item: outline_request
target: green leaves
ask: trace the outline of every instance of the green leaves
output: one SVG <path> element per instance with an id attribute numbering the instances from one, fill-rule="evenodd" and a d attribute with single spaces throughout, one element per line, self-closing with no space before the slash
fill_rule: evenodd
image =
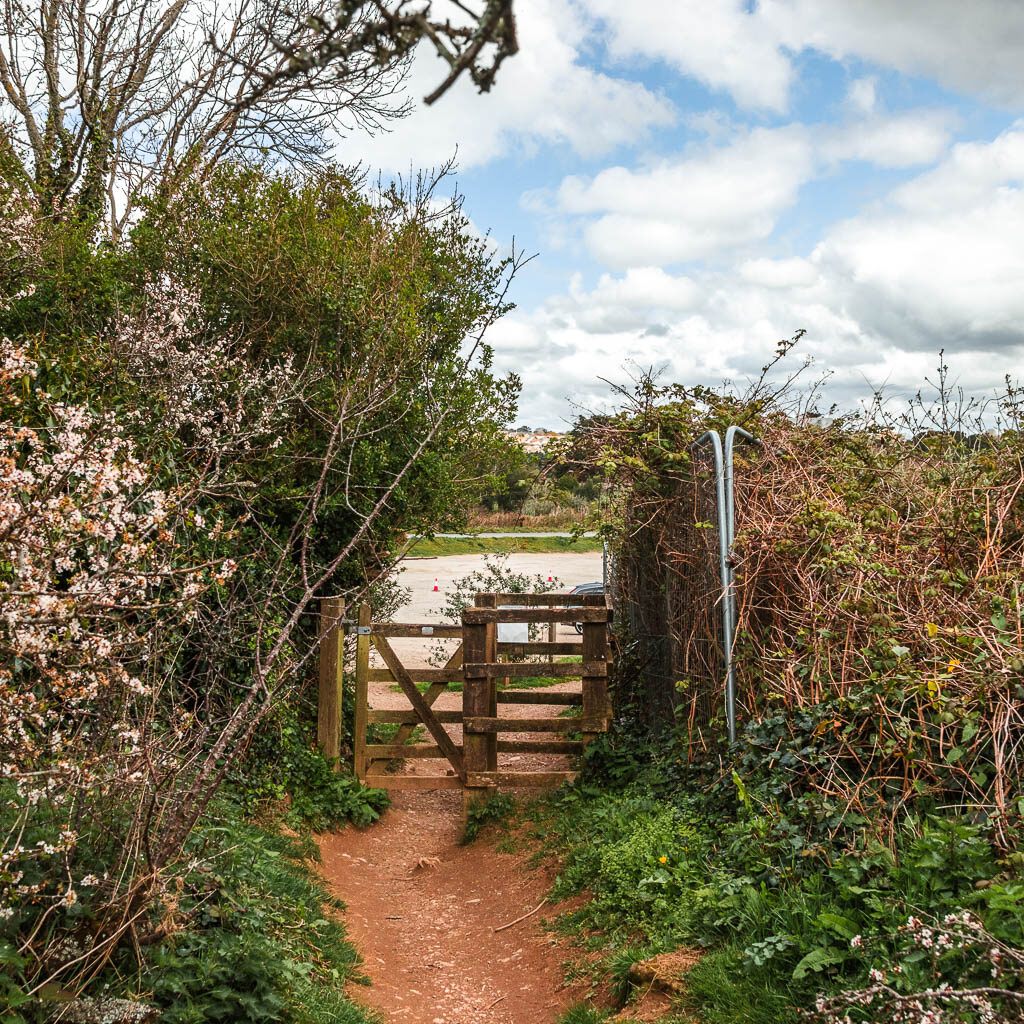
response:
<path id="1" fill-rule="evenodd" d="M 815 949 L 804 955 L 797 964 L 792 973 L 793 980 L 798 981 L 804 979 L 810 974 L 819 973 L 828 967 L 835 966 L 844 962 L 849 954 L 832 945 Z"/>
<path id="2" fill-rule="evenodd" d="M 850 940 L 858 933 L 858 925 L 851 919 L 838 913 L 824 912 L 818 916 L 817 921 L 820 925 L 842 938 Z"/>

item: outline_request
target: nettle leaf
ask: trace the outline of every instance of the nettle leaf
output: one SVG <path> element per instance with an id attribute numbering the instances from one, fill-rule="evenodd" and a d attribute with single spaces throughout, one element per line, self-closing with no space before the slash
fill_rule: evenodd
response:
<path id="1" fill-rule="evenodd" d="M 822 926 L 843 938 L 852 939 L 858 932 L 858 928 L 855 922 L 849 918 L 839 914 L 824 912 L 818 916 L 817 921 Z"/>
<path id="2" fill-rule="evenodd" d="M 818 973 L 828 967 L 842 963 L 846 958 L 846 954 L 833 945 L 816 949 L 805 955 L 798 963 L 794 969 L 792 976 L 794 980 L 800 980 L 804 978 L 810 973 Z"/>

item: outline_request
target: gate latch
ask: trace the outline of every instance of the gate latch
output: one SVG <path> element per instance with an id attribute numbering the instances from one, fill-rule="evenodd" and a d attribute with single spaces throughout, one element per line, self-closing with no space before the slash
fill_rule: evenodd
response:
<path id="1" fill-rule="evenodd" d="M 357 635 L 369 635 L 371 632 L 371 626 L 357 626 Z"/>

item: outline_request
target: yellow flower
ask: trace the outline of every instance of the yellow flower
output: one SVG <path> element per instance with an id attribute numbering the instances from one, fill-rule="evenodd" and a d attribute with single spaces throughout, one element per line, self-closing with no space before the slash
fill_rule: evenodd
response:
<path id="1" fill-rule="evenodd" d="M 949 661 L 948 666 L 948 670 L 951 674 L 956 668 L 960 667 L 960 661 L 955 659 Z"/>
<path id="2" fill-rule="evenodd" d="M 668 863 L 667 862 L 667 856 L 662 855 L 664 856 L 659 857 L 659 863 L 664 864 Z"/>

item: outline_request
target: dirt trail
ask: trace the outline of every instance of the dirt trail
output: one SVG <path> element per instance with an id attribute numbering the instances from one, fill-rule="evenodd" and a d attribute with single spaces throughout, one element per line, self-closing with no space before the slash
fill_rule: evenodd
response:
<path id="1" fill-rule="evenodd" d="M 373 827 L 320 837 L 324 874 L 334 893 L 347 904 L 346 923 L 373 985 L 350 987 L 352 999 L 382 1011 L 389 1024 L 550 1024 L 580 996 L 563 985 L 562 963 L 566 958 L 543 923 L 556 912 L 549 906 L 515 926 L 495 931 L 537 907 L 552 882 L 547 872 L 525 868 L 526 854 L 498 853 L 493 842 L 480 839 L 468 846 L 458 845 L 462 827 L 462 790 L 392 791 L 392 806 Z M 412 565 L 413 600 L 395 616 L 398 621 L 432 621 L 428 610 L 445 595 L 432 592 L 432 577 L 474 566 L 452 565 L 453 559 L 435 559 Z M 499 754 L 499 767 L 520 770 L 555 770 L 569 767 L 568 758 L 546 754 Z M 560 556 L 560 561 L 544 560 L 575 582 L 593 579 L 601 560 L 592 556 Z M 393 645 L 405 665 L 428 665 L 433 643 L 417 638 L 393 640 Z M 368 706 L 377 709 L 408 709 L 409 700 L 386 683 L 370 683 Z M 502 705 L 502 717 L 554 716 L 564 709 L 556 705 Z M 444 772 L 448 764 L 442 760 L 406 761 L 402 774 L 432 775 Z M 462 693 L 441 693 L 434 706 L 438 710 L 461 710 Z M 456 743 L 462 743 L 461 725 L 445 727 Z M 570 626 L 562 626 L 559 639 L 578 639 Z M 580 689 L 578 680 L 547 690 Z M 506 738 L 527 738 L 513 733 Z"/>
<path id="2" fill-rule="evenodd" d="M 550 880 L 545 872 L 524 869 L 525 854 L 503 854 L 483 839 L 468 846 L 458 846 L 461 823 L 461 791 L 395 792 L 392 807 L 374 827 L 321 837 L 323 869 L 333 892 L 347 903 L 346 923 L 351 937 L 363 957 L 372 987 L 352 986 L 349 994 L 358 1002 L 382 1010 L 389 1024 L 550 1024 L 575 1000 L 562 982 L 562 954 L 543 926 L 549 907 L 508 929 L 494 930 L 531 911 L 544 899 Z"/>

